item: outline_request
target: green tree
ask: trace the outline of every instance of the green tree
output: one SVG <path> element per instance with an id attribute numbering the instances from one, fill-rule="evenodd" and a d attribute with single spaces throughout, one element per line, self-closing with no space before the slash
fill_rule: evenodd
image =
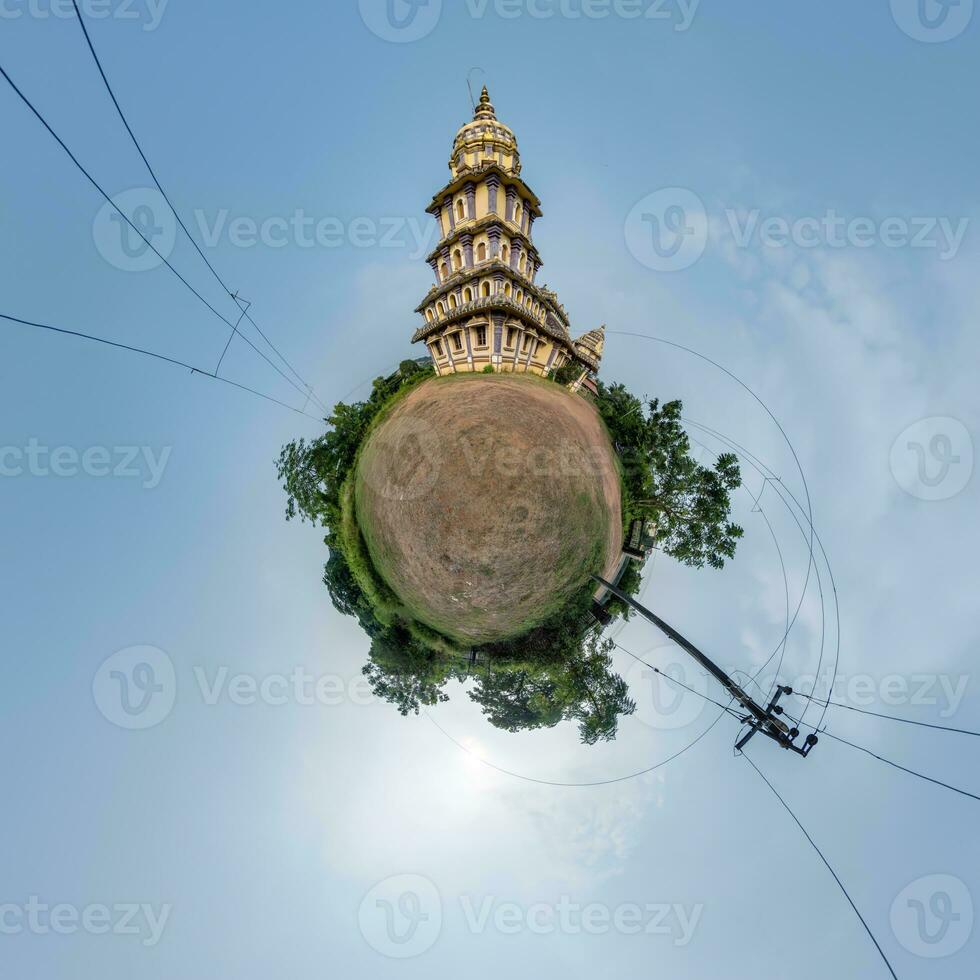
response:
<path id="1" fill-rule="evenodd" d="M 373 638 L 369 662 L 361 669 L 376 696 L 394 705 L 401 715 L 418 714 L 422 706 L 432 706 L 450 699 L 443 689 L 451 678 L 465 676 L 465 672 L 448 658 L 422 645 L 406 629 L 396 627 L 383 630 Z"/>
<path id="2" fill-rule="evenodd" d="M 561 720 L 578 722 L 581 740 L 586 744 L 615 739 L 619 717 L 636 711 L 626 682 L 612 671 L 611 651 L 614 646 L 613 640 L 603 640 L 598 631 L 591 627 L 586 633 L 579 631 L 576 646 L 567 648 L 561 655 L 522 665 L 494 664 L 482 671 L 469 697 L 478 704 L 491 724 L 510 732 L 554 726 Z"/>
<path id="3" fill-rule="evenodd" d="M 719 455 L 713 468 L 699 465 L 690 454 L 690 441 L 680 422 L 682 404 L 678 401 L 669 402 L 661 408 L 656 400 L 650 403 L 648 420 L 652 433 L 648 448 L 650 467 L 649 491 L 634 503 L 641 516 L 648 517 L 654 524 L 659 545 L 664 552 L 690 566 L 722 568 L 726 560 L 734 557 L 738 541 L 743 535 L 743 529 L 729 520 L 731 505 L 730 493 L 741 485 L 741 476 L 737 458 L 732 452 Z"/>
<path id="4" fill-rule="evenodd" d="M 742 484 L 737 458 L 733 453 L 720 454 L 713 468 L 702 466 L 691 455 L 690 441 L 681 422 L 682 402 L 673 400 L 661 406 L 659 400 L 650 401 L 646 407 L 622 385 L 600 386 L 598 405 L 623 467 L 626 512 L 628 516 L 649 519 L 653 525 L 658 548 L 689 566 L 722 568 L 726 560 L 734 557 L 738 541 L 743 535 L 743 529 L 730 520 L 731 492 Z"/>

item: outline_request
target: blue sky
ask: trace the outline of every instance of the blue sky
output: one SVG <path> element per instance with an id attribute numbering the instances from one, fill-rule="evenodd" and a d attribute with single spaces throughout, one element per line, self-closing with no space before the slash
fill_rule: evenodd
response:
<path id="1" fill-rule="evenodd" d="M 696 422 L 749 449 L 802 500 L 800 474 L 770 415 L 726 373 L 663 339 L 698 351 L 741 379 L 781 422 L 799 457 L 840 600 L 839 696 L 869 709 L 980 731 L 975 610 L 977 364 L 977 27 L 972 0 L 944 12 L 936 0 L 786 5 L 505 2 L 394 6 L 408 33 L 392 28 L 383 3 L 126 3 L 82 4 L 96 48 L 151 162 L 216 268 L 327 404 L 408 356 L 414 308 L 432 279 L 418 243 L 457 128 L 469 117 L 466 79 L 488 84 L 499 115 L 519 136 L 526 179 L 544 203 L 535 231 L 544 270 L 581 332 L 606 322 L 610 331 L 602 376 L 656 397 L 683 397 L 692 435 L 713 454 L 725 447 Z M 651 767 L 690 743 L 713 721 L 709 708 L 655 689 L 625 653 L 616 660 L 641 706 L 611 746 L 580 747 L 572 727 L 513 736 L 489 728 L 461 690 L 429 717 L 405 718 L 366 697 L 359 679 L 369 644 L 353 622 L 336 615 L 320 582 L 324 551 L 319 531 L 286 522 L 272 463 L 285 440 L 319 431 L 314 421 L 186 371 L 0 321 L 3 371 L 3 780 L 0 960 L 9 976 L 189 977 L 346 976 L 536 975 L 752 978 L 765 969 L 807 980 L 888 975 L 832 879 L 746 761 L 732 758 L 733 724 L 723 720 L 683 757 L 652 773 L 603 787 L 554 787 L 506 776 L 478 759 L 548 782 L 596 782 Z M 826 852 L 902 978 L 968 978 L 978 955 L 970 902 L 980 901 L 975 805 L 825 738 L 806 762 L 754 741 L 748 750 Z M 14 95 L 1 90 L 0 313 L 85 331 L 213 369 L 229 333 L 165 268 L 130 272 L 98 196 Z M 644 590 L 648 604 L 732 669 L 763 665 L 800 602 L 780 677 L 803 688 L 837 633 L 827 566 L 809 575 L 805 543 L 777 488 L 749 468 L 735 509 L 747 532 L 739 558 L 722 573 L 689 571 L 658 558 Z M 111 195 L 151 184 L 108 99 L 77 25 L 49 0 L 5 0 L 0 17 L 0 62 Z M 887 757 L 978 792 L 973 740 L 830 710 L 830 729 Z M 304 400 L 239 340 L 221 373 L 297 406 Z M 164 687 L 146 716 L 125 715 L 105 693 L 146 661 Z M 177 238 L 170 259 L 227 318 L 235 310 L 190 246 Z M 681 660 L 650 627 L 631 622 L 616 639 L 662 667 Z M 62 909 L 59 934 L 28 908 L 32 900 Z M 311 245 L 290 229 L 306 218 L 324 229 Z M 668 259 L 679 214 L 684 248 Z"/>

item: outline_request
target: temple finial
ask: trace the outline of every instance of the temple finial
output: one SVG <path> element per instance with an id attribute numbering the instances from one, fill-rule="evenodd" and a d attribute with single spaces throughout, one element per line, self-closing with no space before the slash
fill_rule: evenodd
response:
<path id="1" fill-rule="evenodd" d="M 496 118 L 495 110 L 493 104 L 491 103 L 487 87 L 484 84 L 479 102 L 476 108 L 474 116 L 475 119 L 483 119 Z"/>

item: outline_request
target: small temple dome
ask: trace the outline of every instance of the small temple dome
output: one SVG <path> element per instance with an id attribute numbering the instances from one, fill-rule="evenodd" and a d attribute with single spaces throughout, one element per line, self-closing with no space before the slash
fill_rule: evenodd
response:
<path id="1" fill-rule="evenodd" d="M 578 352 L 590 355 L 592 360 L 600 362 L 604 349 L 604 338 L 605 324 L 596 329 L 588 332 L 579 338 L 575 340 L 574 345 Z"/>
<path id="2" fill-rule="evenodd" d="M 521 166 L 516 136 L 512 129 L 498 120 L 486 86 L 484 86 L 472 120 L 461 127 L 456 136 L 449 166 L 454 178 L 469 170 L 477 169 L 486 163 L 496 162 L 507 172 L 516 175 L 520 174 Z"/>

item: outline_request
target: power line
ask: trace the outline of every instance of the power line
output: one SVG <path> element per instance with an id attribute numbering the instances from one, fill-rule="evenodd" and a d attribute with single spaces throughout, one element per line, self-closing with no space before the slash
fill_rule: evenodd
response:
<path id="1" fill-rule="evenodd" d="M 871 711 L 831 700 L 818 699 L 810 695 L 797 692 L 798 696 L 815 701 L 819 704 L 831 705 L 867 715 L 906 724 L 976 737 L 980 737 L 980 732 L 961 729 L 919 721 Z"/>
<path id="2" fill-rule="evenodd" d="M 193 373 L 221 382 L 250 393 L 317 422 L 319 419 L 276 398 L 254 389 L 183 361 L 152 351 L 99 337 L 94 335 L 19 318 L 8 314 L 0 313 L 0 318 L 18 324 L 63 335 L 76 337 L 130 352 L 140 354 L 176 366 L 188 369 Z"/>
<path id="3" fill-rule="evenodd" d="M 841 645 L 839 600 L 833 570 L 819 534 L 816 530 L 812 520 L 812 511 L 807 497 L 808 509 L 804 507 L 782 480 L 771 468 L 743 446 L 711 428 L 690 419 L 683 420 L 714 436 L 735 450 L 736 454 L 745 458 L 767 483 L 771 484 L 793 517 L 805 540 L 808 534 L 783 495 L 787 495 L 806 520 L 810 530 L 808 546 L 810 562 L 816 573 L 821 602 L 821 618 L 824 623 L 826 619 L 823 601 L 822 579 L 818 565 L 815 561 L 814 540 L 819 548 L 829 576 L 833 599 L 836 629 L 834 674 L 836 675 L 840 660 Z M 821 653 L 817 674 L 822 663 L 825 629 L 821 632 Z M 824 723 L 827 708 L 825 704 L 817 728 Z M 807 584 L 810 576 L 810 566 L 808 566 Z M 801 469 L 801 478 L 806 482 Z M 787 443 L 792 447 L 784 433 Z"/>
<path id="4" fill-rule="evenodd" d="M 891 766 L 902 771 L 957 793 L 971 798 L 980 801 L 980 797 L 941 781 L 925 775 L 915 770 L 910 769 L 883 757 L 864 747 L 834 734 L 825 727 L 821 729 L 813 729 L 820 733 L 849 746 Z M 801 720 L 786 712 L 785 715 L 797 724 L 804 724 Z"/>
<path id="5" fill-rule="evenodd" d="M 214 307 L 153 245 L 142 233 L 124 212 L 119 209 L 108 194 L 80 162 L 39 111 L 15 83 L 1 64 L 0 73 L 14 91 L 66 153 L 75 165 L 104 198 L 186 287 L 218 318 L 237 334 L 237 328 Z M 307 391 L 300 387 L 290 378 L 245 336 L 238 335 L 282 377 L 293 387 L 302 394 L 307 395 Z"/>
<path id="6" fill-rule="evenodd" d="M 898 980 L 897 976 L 884 952 L 861 913 L 858 909 L 841 880 L 811 836 L 773 785 L 748 755 L 742 753 L 744 758 L 749 762 L 773 793 L 792 818 L 823 862 L 832 875 L 871 939 L 894 980 Z"/>
<path id="7" fill-rule="evenodd" d="M 237 295 L 231 291 L 206 256 L 196 240 L 190 233 L 163 187 L 132 129 L 123 111 L 105 72 L 91 39 L 76 0 L 72 1 L 82 33 L 109 95 L 123 124 L 145 165 L 154 183 L 168 205 L 179 225 L 222 288 L 237 302 Z M 311 388 L 274 344 L 269 339 L 246 311 L 244 315 L 260 334 L 269 346 L 303 386 L 311 393 L 311 397 L 327 412 L 326 407 L 313 392 Z M 237 324 L 233 328 L 232 338 L 238 333 Z"/>
<path id="8" fill-rule="evenodd" d="M 653 671 L 658 675 L 679 686 L 685 690 L 720 708 L 727 713 L 741 720 L 745 720 L 736 712 L 732 711 L 730 706 L 734 698 L 726 706 L 665 673 L 653 665 L 634 654 L 617 642 L 613 641 L 616 647 Z"/>
<path id="9" fill-rule="evenodd" d="M 718 362 L 694 349 L 658 336 L 630 331 L 613 331 L 606 331 L 610 334 L 636 337 L 657 342 L 693 355 L 718 369 L 748 393 L 760 406 L 775 424 L 792 455 L 801 479 L 806 500 L 806 517 L 810 532 L 809 546 L 810 550 L 810 562 L 813 563 L 813 542 L 816 532 L 813 522 L 813 508 L 807 479 L 798 455 L 782 424 L 759 395 L 736 375 Z M 818 664 L 817 675 L 822 664 L 823 649 Z M 804 513 L 804 508 L 797 502 L 800 512 Z"/>
<path id="10" fill-rule="evenodd" d="M 434 726 L 459 749 L 489 768 L 502 774 L 530 783 L 547 786 L 569 788 L 606 786 L 627 781 L 660 769 L 689 751 L 709 733 L 726 714 L 722 711 L 709 726 L 696 738 L 686 746 L 664 760 L 645 769 L 622 776 L 596 781 L 573 782 L 546 780 L 528 776 L 497 765 L 474 752 L 443 728 L 428 711 L 423 711 L 425 715 Z"/>
<path id="11" fill-rule="evenodd" d="M 821 735 L 826 735 L 835 740 L 860 751 L 899 770 L 972 799 L 980 801 L 980 796 L 971 793 L 903 766 L 879 755 L 868 749 L 835 735 L 825 728 L 821 731 Z"/>

